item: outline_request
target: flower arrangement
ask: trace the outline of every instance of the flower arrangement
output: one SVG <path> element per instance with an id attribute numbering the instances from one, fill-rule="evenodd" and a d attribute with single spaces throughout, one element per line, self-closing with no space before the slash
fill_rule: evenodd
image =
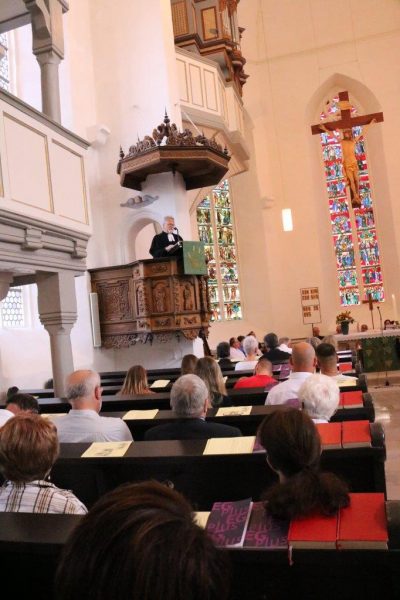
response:
<path id="1" fill-rule="evenodd" d="M 339 324 L 343 322 L 345 322 L 354 323 L 354 319 L 351 315 L 350 311 L 349 310 L 339 313 L 336 317 L 336 323 Z"/>

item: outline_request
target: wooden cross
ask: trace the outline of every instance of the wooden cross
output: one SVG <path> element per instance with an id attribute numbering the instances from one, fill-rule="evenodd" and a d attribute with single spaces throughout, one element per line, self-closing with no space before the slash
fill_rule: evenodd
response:
<path id="1" fill-rule="evenodd" d="M 351 129 L 352 127 L 370 124 L 373 119 L 376 122 L 383 122 L 384 120 L 382 112 L 369 114 L 362 116 L 351 117 L 351 106 L 349 100 L 349 95 L 347 91 L 343 91 L 338 93 L 339 99 L 339 105 L 341 116 L 341 118 L 336 120 L 324 122 L 323 124 L 326 129 L 330 131 L 338 130 Z M 312 135 L 320 134 L 322 133 L 321 124 L 311 126 Z"/>

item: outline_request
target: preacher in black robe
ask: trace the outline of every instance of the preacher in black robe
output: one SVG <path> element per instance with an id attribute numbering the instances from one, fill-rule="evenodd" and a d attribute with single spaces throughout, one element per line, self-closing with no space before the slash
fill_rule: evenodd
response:
<path id="1" fill-rule="evenodd" d="M 182 256 L 182 248 L 176 245 L 179 241 L 183 241 L 183 238 L 174 231 L 176 231 L 174 218 L 168 216 L 164 218 L 163 229 L 161 233 L 154 236 L 152 242 L 149 252 L 155 258 L 174 256 Z"/>

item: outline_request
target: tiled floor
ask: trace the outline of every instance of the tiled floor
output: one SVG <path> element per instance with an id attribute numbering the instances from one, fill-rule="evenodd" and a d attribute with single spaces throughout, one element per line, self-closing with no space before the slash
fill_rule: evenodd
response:
<path id="1" fill-rule="evenodd" d="M 381 376 L 379 380 L 372 376 L 368 376 L 368 389 L 373 398 L 376 415 L 376 420 L 383 424 L 385 431 L 387 454 L 387 458 L 385 466 L 388 499 L 400 499 L 400 390 L 400 373 L 397 372 L 389 376 L 390 385 L 385 387 L 385 378 Z"/>

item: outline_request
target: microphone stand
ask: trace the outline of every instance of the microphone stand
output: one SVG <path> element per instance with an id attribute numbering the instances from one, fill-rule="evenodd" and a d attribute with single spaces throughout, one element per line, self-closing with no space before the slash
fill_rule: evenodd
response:
<path id="1" fill-rule="evenodd" d="M 381 312 L 379 305 L 377 305 L 377 309 L 379 314 L 380 323 L 381 337 L 382 342 L 381 343 L 382 348 L 381 355 L 381 360 L 382 360 L 384 364 L 382 366 L 382 373 L 385 368 L 385 386 L 390 386 L 390 383 L 388 377 L 388 372 L 386 368 L 385 351 L 385 347 L 383 335 L 384 328 L 383 327 L 383 322 Z"/>

